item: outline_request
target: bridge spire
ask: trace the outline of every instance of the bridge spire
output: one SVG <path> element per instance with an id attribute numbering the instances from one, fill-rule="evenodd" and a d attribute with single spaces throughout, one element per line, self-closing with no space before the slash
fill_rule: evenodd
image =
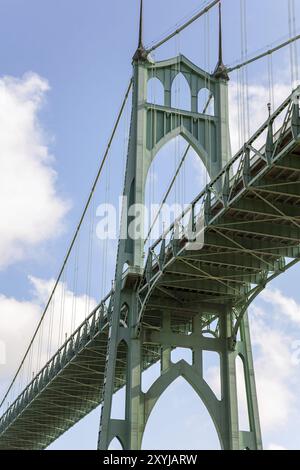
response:
<path id="1" fill-rule="evenodd" d="M 138 46 L 139 48 L 143 48 L 143 0 L 140 0 L 140 14 L 139 31 L 139 41 Z"/>
<path id="2" fill-rule="evenodd" d="M 219 56 L 217 65 L 214 74 L 216 78 L 220 78 L 225 80 L 229 80 L 227 69 L 224 64 L 223 61 L 223 47 L 222 26 L 222 11 L 221 2 L 220 0 L 219 7 Z"/>
<path id="3" fill-rule="evenodd" d="M 143 0 L 140 0 L 140 9 L 139 28 L 139 36 L 138 47 L 133 57 L 133 61 L 146 61 L 147 59 L 147 52 L 143 44 Z"/>

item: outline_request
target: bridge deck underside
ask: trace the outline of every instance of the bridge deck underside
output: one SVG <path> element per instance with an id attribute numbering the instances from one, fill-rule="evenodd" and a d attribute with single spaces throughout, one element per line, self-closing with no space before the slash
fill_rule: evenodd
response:
<path id="1" fill-rule="evenodd" d="M 264 283 L 266 278 L 266 273 L 283 271 L 287 259 L 297 259 L 300 253 L 300 148 L 296 143 L 294 149 L 265 171 L 264 175 L 256 181 L 255 185 L 251 185 L 226 208 L 219 202 L 212 206 L 211 213 L 212 222 L 206 228 L 203 248 L 198 251 L 184 250 L 184 241 L 178 256 L 174 256 L 174 251 L 170 245 L 167 253 L 162 275 L 158 275 L 161 270 L 157 263 L 153 266 L 152 276 L 157 278 L 151 289 L 151 295 L 147 301 L 143 321 L 145 326 L 155 323 L 160 326 L 159 314 L 162 305 L 177 313 L 177 328 L 183 327 L 189 319 L 201 311 L 205 311 L 207 305 L 231 307 L 245 301 L 254 287 Z M 258 161 L 256 171 L 257 173 L 265 163 Z M 148 293 L 145 280 L 144 294 Z"/>
<path id="2" fill-rule="evenodd" d="M 164 311 L 168 308 L 172 313 L 172 327 L 175 331 L 182 332 L 187 329 L 194 315 L 206 309 L 206 305 L 231 306 L 245 298 L 253 286 L 262 282 L 266 271 L 280 271 L 282 257 L 299 258 L 300 224 L 300 145 L 295 141 L 287 153 L 282 152 L 282 157 L 267 167 L 265 162 L 258 160 L 252 170 L 252 177 L 261 171 L 261 175 L 224 209 L 217 200 L 211 209 L 212 222 L 205 229 L 204 247 L 199 251 L 183 251 L 176 257 L 171 248 L 167 247 L 166 260 L 171 260 L 153 286 L 145 307 L 143 318 L 144 351 L 144 370 L 160 359 L 159 346 L 147 341 L 147 328 L 160 327 Z M 0 449 L 42 449 L 46 447 L 99 404 L 102 391 L 108 330 L 106 323 L 101 326 L 97 318 L 92 327 L 90 319 L 89 330 L 81 330 L 77 350 L 75 336 L 67 341 L 66 346 L 48 365 L 48 372 L 37 378 L 0 420 Z M 116 390 L 124 385 L 125 373 L 123 364 L 126 359 L 125 353 L 118 356 Z M 236 194 L 244 182 L 236 181 Z M 153 265 L 153 277 L 159 268 Z"/>
<path id="3" fill-rule="evenodd" d="M 81 348 L 70 362 L 63 367 L 57 366 L 52 380 L 47 381 L 41 386 L 32 387 L 31 395 L 27 398 L 28 403 L 19 404 L 23 406 L 23 410 L 3 433 L 0 442 L 0 449 L 44 449 L 59 436 L 98 405 L 103 379 L 103 372 L 105 360 L 107 337 L 104 333 L 98 335 Z"/>

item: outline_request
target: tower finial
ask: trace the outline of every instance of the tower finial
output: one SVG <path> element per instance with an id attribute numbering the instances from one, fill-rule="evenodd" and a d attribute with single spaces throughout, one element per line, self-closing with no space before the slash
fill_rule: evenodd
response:
<path id="1" fill-rule="evenodd" d="M 139 41 L 138 46 L 139 48 L 143 48 L 143 0 L 140 0 L 140 14 L 139 31 Z"/>
<path id="2" fill-rule="evenodd" d="M 144 47 L 143 42 L 143 0 L 140 0 L 140 10 L 139 29 L 139 39 L 138 46 L 137 50 L 134 55 L 133 58 L 134 61 L 146 61 L 147 59 L 147 53 Z"/>
<path id="3" fill-rule="evenodd" d="M 219 5 L 219 54 L 218 61 L 214 74 L 216 78 L 221 78 L 226 80 L 230 80 L 228 75 L 227 70 L 223 62 L 223 46 L 222 25 L 222 15 L 221 0 L 220 0 Z"/>
<path id="4" fill-rule="evenodd" d="M 222 26 L 222 16 L 221 1 L 219 4 L 219 64 L 222 64 L 223 62 L 223 49 Z"/>

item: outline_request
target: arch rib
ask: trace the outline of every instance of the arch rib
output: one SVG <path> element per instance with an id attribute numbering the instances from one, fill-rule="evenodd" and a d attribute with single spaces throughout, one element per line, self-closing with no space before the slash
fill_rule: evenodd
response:
<path id="1" fill-rule="evenodd" d="M 221 427 L 221 403 L 217 398 L 209 386 L 201 376 L 195 371 L 195 367 L 190 365 L 184 360 L 180 360 L 178 363 L 174 364 L 155 381 L 145 395 L 145 428 L 149 418 L 157 402 L 161 396 L 167 389 L 177 378 L 182 377 L 188 382 L 204 404 L 213 422 L 221 444 L 223 446 Z"/>

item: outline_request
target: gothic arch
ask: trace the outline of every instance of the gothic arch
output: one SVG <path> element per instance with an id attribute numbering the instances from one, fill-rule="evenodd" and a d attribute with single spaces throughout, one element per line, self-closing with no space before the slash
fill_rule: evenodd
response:
<path id="1" fill-rule="evenodd" d="M 238 410 L 239 422 L 240 427 L 242 427 L 243 431 L 250 431 L 251 426 L 250 419 L 248 397 L 248 393 L 246 381 L 246 369 L 245 371 L 246 363 L 245 358 L 242 352 L 238 352 L 235 359 L 235 365 L 237 373 L 236 375 L 237 385 Z"/>
<path id="2" fill-rule="evenodd" d="M 121 447 L 121 449 L 110 449 L 113 451 L 124 450 L 124 446 L 122 442 L 122 440 L 118 435 L 114 435 L 116 436 L 113 436 L 108 447 L 108 451 L 111 445 L 112 445 L 113 441 L 117 441 Z"/>
<path id="3" fill-rule="evenodd" d="M 126 399 L 127 377 L 127 372 L 126 367 L 128 355 L 128 342 L 123 338 L 119 340 L 116 351 L 115 367 L 114 384 L 114 392 L 112 398 L 111 411 L 110 416 L 111 414 L 112 421 L 124 420 L 126 415 Z M 111 437 L 115 437 L 118 431 L 118 427 L 112 431 L 114 431 Z"/>
<path id="4" fill-rule="evenodd" d="M 124 334 L 120 334 L 119 339 L 118 337 L 117 347 L 118 349 L 123 347 L 123 351 L 125 346 L 126 350 L 127 355 L 128 353 L 129 342 L 128 339 L 127 328 L 126 328 L 122 325 L 123 326 L 123 330 Z"/>
<path id="5" fill-rule="evenodd" d="M 164 95 L 165 91 L 164 86 L 160 79 L 156 76 L 151 76 L 150 74 L 147 84 L 147 102 L 155 105 L 159 105 L 164 106 L 165 102 Z"/>
<path id="6" fill-rule="evenodd" d="M 204 148 L 193 136 L 186 128 L 187 127 L 183 126 L 179 126 L 165 135 L 164 137 L 160 139 L 151 151 L 151 156 L 148 168 L 147 169 L 147 173 L 154 159 L 163 146 L 178 136 L 182 136 L 191 146 L 200 158 L 202 161 L 207 171 L 209 170 L 209 156 Z"/>
<path id="7" fill-rule="evenodd" d="M 177 378 L 181 377 L 186 380 L 196 393 L 205 406 L 211 418 L 218 436 L 221 446 L 224 448 L 221 429 L 220 416 L 221 411 L 220 404 L 221 403 L 216 397 L 208 385 L 193 368 L 194 367 L 187 364 L 185 360 L 182 360 L 175 364 L 174 364 L 154 382 L 148 391 L 145 395 L 145 417 L 144 432 L 150 416 L 156 404 L 161 396 L 167 389 Z"/>
<path id="8" fill-rule="evenodd" d="M 182 71 L 178 71 L 172 78 L 171 83 L 171 107 L 175 109 L 179 109 L 189 111 L 191 111 L 191 105 L 192 107 L 191 100 L 192 102 L 191 88 L 189 83 L 185 75 Z M 178 85 L 178 95 L 176 89 L 176 88 Z"/>
<path id="9" fill-rule="evenodd" d="M 215 100 L 214 93 L 209 89 L 205 87 L 204 87 L 199 90 L 197 98 L 197 105 L 198 113 L 201 113 L 210 116 L 215 116 Z"/>

